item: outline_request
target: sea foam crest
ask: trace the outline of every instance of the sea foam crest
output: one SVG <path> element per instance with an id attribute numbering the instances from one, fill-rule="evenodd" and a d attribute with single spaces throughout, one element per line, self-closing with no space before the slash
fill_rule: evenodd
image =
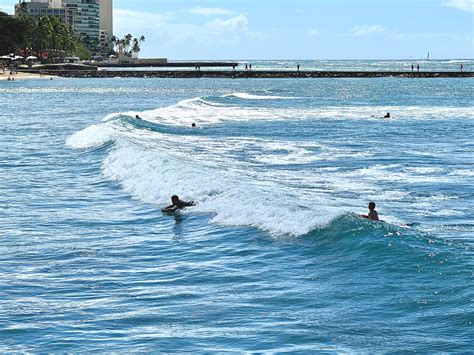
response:
<path id="1" fill-rule="evenodd" d="M 390 112 L 392 118 L 385 121 L 402 119 L 419 120 L 462 118 L 471 118 L 474 114 L 474 110 L 470 107 L 448 107 L 444 106 L 438 107 L 410 106 L 333 106 L 269 107 L 261 106 L 257 107 L 245 104 L 247 100 L 299 99 L 270 96 L 262 96 L 234 93 L 229 96 L 239 95 L 248 98 L 237 103 L 223 102 L 209 98 L 202 98 L 198 97 L 184 100 L 172 105 L 152 110 L 140 112 L 133 111 L 108 114 L 103 121 L 110 121 L 125 115 L 133 119 L 137 114 L 142 119 L 154 123 L 176 126 L 189 126 L 193 123 L 202 126 L 234 121 L 235 122 L 263 120 L 317 120 L 321 119 L 328 120 L 381 120 L 385 112 Z"/>
<path id="2" fill-rule="evenodd" d="M 74 134 L 66 140 L 66 145 L 72 148 L 81 149 L 88 149 L 98 147 L 103 145 L 115 139 L 117 132 L 112 127 L 105 125 L 92 125 Z"/>
<path id="3" fill-rule="evenodd" d="M 423 106 L 315 106 L 308 101 L 308 105 L 275 107 L 267 107 L 263 105 L 250 104 L 251 101 L 257 102 L 267 100 L 305 100 L 307 98 L 266 95 L 258 95 L 251 93 L 236 92 L 218 97 L 196 97 L 182 100 L 172 105 L 142 112 L 134 111 L 112 113 L 103 118 L 104 122 L 114 121 L 124 116 L 134 119 L 137 114 L 142 120 L 163 125 L 188 127 L 193 123 L 202 126 L 217 124 L 224 122 L 235 122 L 263 120 L 317 120 L 321 119 L 328 120 L 381 120 L 387 111 L 391 113 L 391 118 L 385 121 L 402 119 L 423 120 L 435 119 L 468 118 L 474 116 L 474 111 L 471 107 Z M 226 98 L 234 98 L 239 100 L 226 100 Z"/>
<path id="4" fill-rule="evenodd" d="M 168 152 L 152 151 L 144 151 L 141 147 L 126 143 L 118 145 L 103 162 L 103 173 L 106 178 L 119 182 L 125 191 L 140 201 L 153 204 L 158 208 L 168 203 L 171 195 L 177 194 L 185 200 L 194 200 L 198 205 L 190 210 L 213 214 L 212 221 L 223 225 L 253 226 L 277 235 L 304 235 L 317 227 L 326 225 L 333 219 L 344 212 L 340 209 L 329 207 L 322 200 L 309 205 L 301 205 L 299 197 L 272 183 L 255 182 L 227 172 L 206 166 L 204 163 Z"/>
<path id="5" fill-rule="evenodd" d="M 286 99 L 290 100 L 294 99 L 298 99 L 298 97 L 277 96 L 263 95 L 257 95 L 246 93 L 234 93 L 230 94 L 224 95 L 224 97 L 233 97 L 246 100 L 282 100 Z"/>

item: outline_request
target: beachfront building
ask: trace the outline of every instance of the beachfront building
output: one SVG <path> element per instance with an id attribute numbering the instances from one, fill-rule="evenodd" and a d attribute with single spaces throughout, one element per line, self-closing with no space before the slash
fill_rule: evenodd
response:
<path id="1" fill-rule="evenodd" d="M 113 34 L 113 0 L 31 0 L 30 2 L 20 1 L 15 6 L 15 14 L 17 17 L 22 16 L 54 16 L 59 17 L 71 25 L 84 39 L 86 45 L 95 52 L 101 51 L 106 53 L 112 48 L 111 41 Z"/>
<path id="2" fill-rule="evenodd" d="M 99 16 L 100 36 L 100 40 L 101 48 L 108 50 L 112 49 L 111 41 L 113 34 L 113 0 L 99 0 L 100 7 Z"/>
<path id="3" fill-rule="evenodd" d="M 100 30 L 99 21 L 99 0 L 63 0 L 62 3 L 67 14 L 68 22 L 75 28 L 77 32 L 87 40 L 91 46 L 95 43 L 99 43 Z"/>
<path id="4" fill-rule="evenodd" d="M 51 16 L 58 17 L 67 22 L 66 10 L 61 6 L 61 0 L 33 0 L 30 2 L 25 2 L 22 6 L 22 1 L 15 5 L 15 17 L 26 16 Z"/>

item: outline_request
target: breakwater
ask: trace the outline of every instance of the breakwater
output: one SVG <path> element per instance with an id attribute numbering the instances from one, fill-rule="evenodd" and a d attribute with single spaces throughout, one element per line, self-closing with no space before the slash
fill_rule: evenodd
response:
<path id="1" fill-rule="evenodd" d="M 474 72 L 446 71 L 413 72 L 399 71 L 301 71 L 283 70 L 279 71 L 275 70 L 218 70 L 214 71 L 196 70 L 166 70 L 144 71 L 134 71 L 130 70 L 118 71 L 98 70 L 100 71 L 54 70 L 42 70 L 41 74 L 73 78 L 106 78 L 121 77 L 126 78 L 130 77 L 137 78 L 141 77 L 144 78 L 372 78 L 383 77 L 448 78 L 474 77 Z M 38 73 L 38 71 L 30 70 L 29 73 Z"/>
<path id="2" fill-rule="evenodd" d="M 104 62 L 91 63 L 90 65 L 97 67 L 106 68 L 129 68 L 133 67 L 136 68 L 140 67 L 171 68 L 193 68 L 197 66 L 202 67 L 238 67 L 240 63 L 234 62 L 176 62 L 168 62 L 166 61 L 161 63 L 157 62 L 152 62 L 149 60 L 141 60 L 140 62 L 134 63 L 124 63 L 120 64 L 112 63 L 102 63 Z"/>

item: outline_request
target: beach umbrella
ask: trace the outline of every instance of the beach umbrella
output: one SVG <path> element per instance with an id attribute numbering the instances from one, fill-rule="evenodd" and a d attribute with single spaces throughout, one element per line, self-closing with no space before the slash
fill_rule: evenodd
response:
<path id="1" fill-rule="evenodd" d="M 0 56 L 0 61 L 1 59 L 6 60 L 11 60 L 10 56 L 6 55 L 2 56 Z"/>
<path id="2" fill-rule="evenodd" d="M 38 58 L 34 56 L 28 56 L 26 59 L 26 61 L 35 60 L 39 59 Z"/>
<path id="3" fill-rule="evenodd" d="M 23 59 L 23 57 L 21 56 L 14 56 L 14 57 L 10 59 L 14 61 L 16 60 Z"/>

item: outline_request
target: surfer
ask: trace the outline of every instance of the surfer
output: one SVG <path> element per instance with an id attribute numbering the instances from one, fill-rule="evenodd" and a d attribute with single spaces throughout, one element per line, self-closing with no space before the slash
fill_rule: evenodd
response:
<path id="1" fill-rule="evenodd" d="M 162 212 L 174 212 L 178 210 L 182 209 L 185 207 L 195 206 L 195 204 L 193 201 L 187 202 L 180 200 L 178 196 L 177 195 L 173 195 L 171 198 L 171 200 L 172 204 L 163 209 L 162 208 Z"/>
<path id="2" fill-rule="evenodd" d="M 391 118 L 391 116 L 389 112 L 384 116 L 385 119 L 390 118 Z"/>
<path id="3" fill-rule="evenodd" d="M 140 115 L 136 115 L 135 118 L 139 120 L 143 120 L 138 116 Z"/>
<path id="4" fill-rule="evenodd" d="M 369 212 L 368 215 L 360 215 L 360 217 L 365 218 L 371 220 L 378 221 L 379 219 L 377 211 L 375 209 L 376 205 L 374 202 L 370 202 L 368 208 L 369 208 Z"/>

